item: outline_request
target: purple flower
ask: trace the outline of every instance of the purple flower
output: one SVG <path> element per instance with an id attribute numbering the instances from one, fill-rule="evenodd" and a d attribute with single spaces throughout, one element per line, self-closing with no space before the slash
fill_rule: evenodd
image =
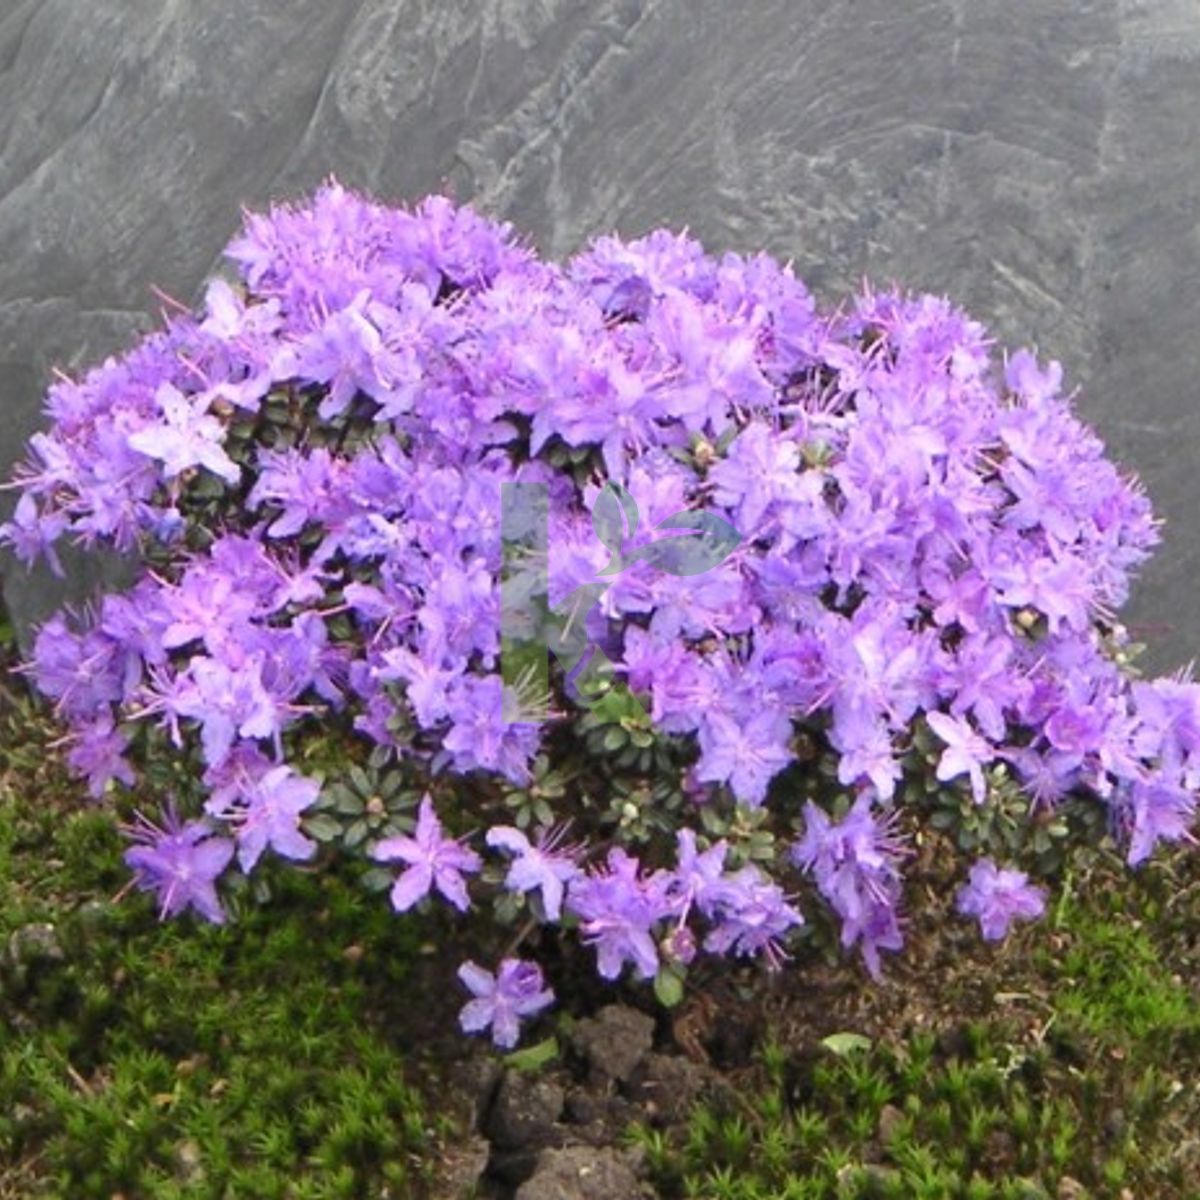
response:
<path id="1" fill-rule="evenodd" d="M 714 953 L 744 956 L 764 955 L 769 968 L 778 970 L 786 956 L 779 942 L 790 929 L 804 923 L 801 914 L 788 903 L 782 888 L 768 879 L 751 863 L 726 880 L 727 893 L 721 903 L 719 920 L 704 940 L 705 949 Z"/>
<path id="2" fill-rule="evenodd" d="M 540 735 L 537 725 L 507 721 L 504 714 L 503 682 L 499 674 L 481 677 L 464 675 L 455 686 L 448 704 L 451 728 L 441 743 L 452 757 L 458 770 L 462 772 L 478 769 L 497 771 L 519 786 L 531 779 L 529 765 L 537 751 Z"/>
<path id="3" fill-rule="evenodd" d="M 536 1015 L 554 1002 L 553 990 L 545 987 L 542 972 L 536 963 L 508 958 L 500 963 L 498 971 L 494 974 L 469 961 L 459 966 L 458 977 L 475 997 L 462 1008 L 459 1017 L 460 1028 L 466 1033 L 477 1033 L 491 1027 L 493 1044 L 503 1049 L 511 1049 L 518 1043 L 520 1019 Z"/>
<path id="4" fill-rule="evenodd" d="M 40 508 L 32 494 L 27 492 L 19 498 L 11 520 L 0 525 L 0 542 L 11 545 L 19 560 L 29 568 L 40 558 L 44 557 L 53 574 L 61 579 L 65 575 L 54 545 L 70 524 L 67 514 L 47 506 Z"/>
<path id="5" fill-rule="evenodd" d="M 931 729 L 947 745 L 939 761 L 936 774 L 939 780 L 947 782 L 965 773 L 969 776 L 975 803 L 983 803 L 988 793 L 982 767 L 994 757 L 994 751 L 987 741 L 975 732 L 965 720 L 960 720 L 938 712 L 928 712 L 925 717 Z"/>
<path id="6" fill-rule="evenodd" d="M 266 536 L 275 540 L 297 535 L 310 520 L 335 524 L 349 516 L 352 509 L 344 493 L 346 478 L 344 464 L 334 459 L 327 449 L 319 447 L 305 453 L 294 450 L 260 452 L 258 456 L 258 478 L 246 501 L 247 507 L 255 511 L 268 504 L 281 510 L 266 529 Z"/>
<path id="7" fill-rule="evenodd" d="M 372 857 L 379 861 L 401 861 L 409 865 L 396 880 L 391 893 L 392 905 L 397 912 L 408 911 L 434 888 L 459 911 L 466 912 L 470 906 L 464 875 L 478 872 L 482 863 L 478 855 L 455 839 L 446 836 L 427 793 L 420 804 L 415 834 L 384 838 L 371 850 Z"/>
<path id="8" fill-rule="evenodd" d="M 1062 379 L 1062 367 L 1057 361 L 1051 360 L 1044 372 L 1039 369 L 1036 358 L 1030 351 L 1021 348 L 1007 359 L 1005 377 L 1008 387 L 1027 403 L 1038 405 L 1059 395 Z"/>
<path id="9" fill-rule="evenodd" d="M 319 407 L 319 418 L 326 421 L 343 412 L 360 390 L 377 399 L 386 399 L 390 393 L 385 374 L 385 356 L 383 342 L 379 331 L 366 316 L 364 311 L 370 298 L 370 292 L 362 289 L 346 307 L 329 315 L 322 326 L 309 334 L 296 346 L 283 351 L 273 368 L 278 377 L 292 376 L 303 381 L 328 384 L 328 394 Z"/>
<path id="10" fill-rule="evenodd" d="M 961 914 L 978 917 L 983 937 L 988 940 L 1004 939 L 1013 920 L 1032 920 L 1042 916 L 1045 906 L 1044 896 L 1041 889 L 1029 883 L 1026 873 L 1014 869 L 1000 868 L 988 857 L 975 863 L 970 870 L 968 881 L 958 892 L 956 907 Z"/>
<path id="11" fill-rule="evenodd" d="M 124 755 L 128 747 L 128 739 L 114 724 L 111 712 L 101 712 L 95 719 L 76 727 L 73 731 L 71 747 L 68 754 L 68 763 L 74 771 L 87 778 L 91 796 L 95 799 L 102 799 L 115 780 L 132 787 L 137 778 L 135 771 Z"/>
<path id="12" fill-rule="evenodd" d="M 268 845 L 281 856 L 296 861 L 306 861 L 314 856 L 318 845 L 300 831 L 301 814 L 318 799 L 320 784 L 297 774 L 286 764 L 254 772 L 241 768 L 234 773 L 235 778 L 216 790 L 205 805 L 206 813 L 232 823 L 237 840 L 239 865 L 246 874 L 252 870 Z"/>
<path id="13" fill-rule="evenodd" d="M 842 920 L 842 945 L 846 948 L 858 943 L 869 971 L 876 979 L 880 973 L 879 949 L 899 950 L 903 942 L 896 913 L 901 891 L 900 863 L 903 853 L 902 845 L 894 830 L 894 813 L 880 817 L 867 793 L 858 798 L 840 822 L 833 823 L 822 809 L 811 802 L 805 804 L 805 835 L 791 849 L 791 856 L 796 865 L 811 873 L 823 897 L 829 902 Z"/>
<path id="14" fill-rule="evenodd" d="M 729 900 L 736 890 L 729 884 L 724 872 L 724 866 L 729 847 L 725 840 L 719 840 L 703 852 L 698 850 L 695 832 L 688 828 L 677 832 L 677 864 L 666 885 L 680 926 L 688 919 L 693 906 L 704 916 L 712 918 L 721 904 Z"/>
<path id="15" fill-rule="evenodd" d="M 238 483 L 241 469 L 228 456 L 222 446 L 224 427 L 218 418 L 207 414 L 207 402 L 190 399 L 169 383 L 163 383 L 156 392 L 155 398 L 160 411 L 161 421 L 147 425 L 129 436 L 128 443 L 134 450 L 162 462 L 165 478 L 170 479 L 193 467 L 204 467 L 230 484 Z"/>
<path id="16" fill-rule="evenodd" d="M 56 615 L 42 626 L 36 638 L 31 669 L 39 691 L 57 701 L 57 711 L 71 718 L 87 718 L 124 698 L 125 671 L 120 645 L 97 629 L 79 635 L 71 630 L 61 615 Z"/>
<path id="17" fill-rule="evenodd" d="M 200 330 L 223 342 L 236 342 L 241 339 L 274 333 L 280 325 L 279 304 L 274 301 L 247 307 L 242 297 L 223 280 L 215 279 L 206 288 L 205 305 L 208 316 L 200 326 Z"/>
<path id="18" fill-rule="evenodd" d="M 710 782 L 727 782 L 737 798 L 744 803 L 757 806 L 765 799 L 771 779 L 792 761 L 793 756 L 788 745 L 792 732 L 791 722 L 786 716 L 768 709 L 739 722 L 718 713 L 712 713 L 702 727 L 699 741 L 702 751 L 696 772 L 698 780 Z"/>
<path id="19" fill-rule="evenodd" d="M 1194 794 L 1184 788 L 1160 783 L 1150 785 L 1136 783 L 1132 786 L 1125 808 L 1128 817 L 1129 843 L 1127 858 L 1129 865 L 1136 866 L 1149 857 L 1158 841 L 1196 841 L 1189 828 L 1195 816 L 1196 802 Z"/>
<path id="20" fill-rule="evenodd" d="M 514 856 L 505 880 L 506 890 L 517 892 L 539 891 L 546 919 L 556 923 L 560 918 L 565 886 L 583 873 L 577 863 L 580 847 L 562 844 L 567 831 L 564 825 L 550 830 L 540 829 L 536 842 L 531 843 L 526 834 L 512 826 L 496 826 L 488 830 L 485 841 L 489 847 L 506 849 Z"/>
<path id="21" fill-rule="evenodd" d="M 449 715 L 451 686 L 461 677 L 465 663 L 452 666 L 439 665 L 401 645 L 384 651 L 381 662 L 374 673 L 382 681 L 403 680 L 406 685 L 405 697 L 422 728 L 431 728 Z"/>
<path id="22" fill-rule="evenodd" d="M 201 738 L 206 763 L 211 766 L 221 761 L 230 751 L 236 738 L 276 738 L 283 725 L 277 701 L 267 692 L 262 680 L 263 657 L 258 654 L 235 668 L 218 660 L 201 656 L 193 658 L 180 690 L 172 702 L 173 711 L 179 715 L 193 718 L 201 722 Z"/>
<path id="23" fill-rule="evenodd" d="M 597 867 L 571 882 L 566 907 L 581 919 L 580 928 L 583 941 L 597 948 L 599 974 L 606 980 L 616 980 L 626 962 L 632 963 L 641 979 L 653 978 L 659 967 L 658 950 L 651 932 L 656 922 L 670 914 L 673 904 L 667 895 L 664 877 L 642 877 L 639 861 L 617 846 L 609 851 L 606 867 Z"/>
<path id="24" fill-rule="evenodd" d="M 215 889 L 215 881 L 228 865 L 234 853 L 234 843 L 228 839 L 213 836 L 208 826 L 199 820 L 182 824 L 169 806 L 165 811 L 162 826 L 157 826 L 139 813 L 137 825 L 125 829 L 129 836 L 140 843 L 124 852 L 124 862 L 135 872 L 134 881 L 139 890 L 158 892 L 161 919 L 180 914 L 191 906 L 212 923 L 222 924 L 226 918 Z"/>
<path id="25" fill-rule="evenodd" d="M 753 422 L 744 429 L 733 443 L 727 456 L 712 469 L 711 478 L 715 485 L 714 500 L 728 508 L 739 531 L 746 537 L 756 537 L 764 517 L 775 503 L 803 496 L 799 454 L 796 444 L 759 422 Z"/>

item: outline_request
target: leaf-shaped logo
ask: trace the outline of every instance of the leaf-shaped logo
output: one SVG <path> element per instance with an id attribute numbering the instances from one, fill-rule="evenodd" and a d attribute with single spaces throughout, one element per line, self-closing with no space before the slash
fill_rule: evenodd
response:
<path id="1" fill-rule="evenodd" d="M 638 526 L 638 510 L 635 500 L 623 486 L 610 480 L 599 493 L 592 507 L 592 523 L 596 535 L 614 557 L 605 568 L 597 574 L 601 575 L 618 573 L 626 564 L 622 561 L 621 552 L 625 540 L 634 536 Z"/>
<path id="2" fill-rule="evenodd" d="M 689 531 L 682 535 L 664 537 L 639 548 L 630 555 L 630 561 L 639 560 L 648 562 L 666 573 L 677 576 L 697 575 L 714 568 L 726 559 L 740 543 L 741 535 L 725 520 L 710 512 L 686 510 L 665 519 L 655 529 L 677 529 Z"/>

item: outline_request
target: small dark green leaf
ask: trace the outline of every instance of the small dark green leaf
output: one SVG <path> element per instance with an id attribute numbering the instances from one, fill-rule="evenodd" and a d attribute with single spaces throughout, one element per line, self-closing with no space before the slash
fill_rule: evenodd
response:
<path id="1" fill-rule="evenodd" d="M 341 824 L 333 817 L 327 814 L 321 813 L 303 821 L 302 827 L 307 834 L 319 842 L 326 843 L 335 839 L 341 831 Z"/>
<path id="2" fill-rule="evenodd" d="M 535 1071 L 552 1062 L 558 1057 L 559 1051 L 557 1039 L 552 1036 L 543 1041 L 527 1048 L 513 1053 L 507 1058 L 507 1067 L 523 1072 Z"/>
<path id="3" fill-rule="evenodd" d="M 610 752 L 614 752 L 620 749 L 626 744 L 627 738 L 625 731 L 618 726 L 612 726 L 605 732 L 602 743 L 604 750 Z"/>
<path id="4" fill-rule="evenodd" d="M 379 892 L 385 890 L 391 886 L 395 878 L 394 872 L 382 867 L 372 867 L 365 871 L 361 878 L 362 885 L 370 892 Z"/>
<path id="5" fill-rule="evenodd" d="M 336 812 L 346 815 L 357 815 L 364 809 L 364 798 L 344 788 L 336 787 L 330 790 L 334 798 L 334 807 Z"/>
<path id="6" fill-rule="evenodd" d="M 720 455 L 724 455 L 733 441 L 740 431 L 740 427 L 736 424 L 730 424 L 720 435 L 715 445 L 716 452 Z"/>
<path id="7" fill-rule="evenodd" d="M 352 849 L 358 846 L 366 839 L 370 832 L 370 826 L 366 820 L 361 819 L 353 822 L 346 831 L 343 841 L 346 847 Z"/>
<path id="8" fill-rule="evenodd" d="M 368 760 L 370 768 L 375 770 L 379 770 L 386 767 L 392 756 L 393 752 L 392 747 L 383 744 L 374 746 Z"/>

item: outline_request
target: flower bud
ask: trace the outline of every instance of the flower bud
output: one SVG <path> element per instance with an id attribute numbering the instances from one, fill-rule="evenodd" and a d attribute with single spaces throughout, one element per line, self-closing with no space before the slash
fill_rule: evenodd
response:
<path id="1" fill-rule="evenodd" d="M 697 945 L 695 935 L 687 925 L 680 925 L 663 938 L 661 945 L 661 949 L 665 957 L 678 962 L 686 966 L 694 960 L 697 952 Z"/>

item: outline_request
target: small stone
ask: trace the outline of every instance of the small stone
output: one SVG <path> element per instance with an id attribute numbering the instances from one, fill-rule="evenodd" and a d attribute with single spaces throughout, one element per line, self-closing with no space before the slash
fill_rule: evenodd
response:
<path id="1" fill-rule="evenodd" d="M 556 1123 L 563 1112 L 565 1097 L 563 1088 L 552 1079 L 510 1071 L 504 1075 L 487 1118 L 485 1131 L 495 1145 L 502 1150 L 513 1150 L 546 1145 L 557 1139 Z"/>
<path id="2" fill-rule="evenodd" d="M 635 1078 L 631 1096 L 644 1106 L 652 1124 L 661 1126 L 675 1124 L 685 1119 L 689 1111 L 710 1088 L 716 1077 L 700 1064 L 682 1056 L 651 1053 L 646 1056 Z"/>
<path id="3" fill-rule="evenodd" d="M 1059 1181 L 1056 1193 L 1057 1200 L 1086 1200 L 1088 1194 L 1084 1186 L 1077 1180 L 1070 1176 L 1062 1176 Z"/>
<path id="4" fill-rule="evenodd" d="M 1122 1140 L 1127 1132 L 1128 1124 L 1127 1116 L 1122 1108 L 1118 1107 L 1113 1109 L 1106 1115 L 1103 1128 L 1105 1136 L 1111 1141 L 1118 1142 Z"/>
<path id="5" fill-rule="evenodd" d="M 185 1185 L 197 1185 L 205 1179 L 205 1173 L 202 1163 L 202 1153 L 199 1145 L 194 1139 L 187 1139 L 176 1145 L 176 1154 L 178 1162 L 178 1176 Z"/>
<path id="6" fill-rule="evenodd" d="M 905 1121 L 904 1113 L 898 1108 L 891 1104 L 885 1104 L 879 1114 L 877 1129 L 878 1138 L 885 1146 L 892 1140 L 898 1127 Z"/>
<path id="7" fill-rule="evenodd" d="M 53 924 L 40 922 L 26 925 L 14 930 L 9 938 L 4 956 L 0 964 L 11 988 L 19 994 L 31 987 L 36 976 L 54 965 L 62 963 L 66 957 Z"/>
<path id="8" fill-rule="evenodd" d="M 489 1167 L 490 1147 L 486 1139 L 477 1134 L 471 1134 L 443 1148 L 439 1162 L 438 1185 L 438 1195 L 446 1200 L 463 1200 L 476 1195 L 479 1182 Z"/>
<path id="9" fill-rule="evenodd" d="M 503 1071 L 502 1067 L 492 1054 L 470 1054 L 449 1069 L 449 1090 L 462 1105 L 462 1119 L 469 1128 L 475 1131 L 481 1130 L 494 1101 Z"/>
<path id="10" fill-rule="evenodd" d="M 8 944 L 8 957 L 11 964 L 15 967 L 27 966 L 35 962 L 62 961 L 65 956 L 54 925 L 49 923 L 33 923 L 17 929 L 11 934 Z"/>
<path id="11" fill-rule="evenodd" d="M 577 1125 L 587 1125 L 601 1118 L 604 1107 L 600 1100 L 595 1096 L 579 1087 L 569 1092 L 566 1097 L 565 1110 L 566 1119 L 571 1123 Z"/>
<path id="12" fill-rule="evenodd" d="M 598 1117 L 592 1121 L 571 1127 L 570 1132 L 570 1143 L 574 1145 L 596 1148 L 608 1148 L 612 1146 L 618 1134 L 611 1124 L 602 1117 Z"/>
<path id="13" fill-rule="evenodd" d="M 636 1200 L 647 1196 L 625 1156 L 615 1150 L 580 1146 L 572 1146 L 543 1152 L 531 1177 L 517 1189 L 515 1200 Z"/>
<path id="14" fill-rule="evenodd" d="M 623 1083 L 629 1080 L 653 1045 L 654 1020 L 637 1009 L 622 1005 L 611 1005 L 604 1008 L 594 1017 L 580 1022 L 571 1038 L 576 1049 L 587 1061 L 592 1079 L 601 1082 L 612 1080 Z"/>

